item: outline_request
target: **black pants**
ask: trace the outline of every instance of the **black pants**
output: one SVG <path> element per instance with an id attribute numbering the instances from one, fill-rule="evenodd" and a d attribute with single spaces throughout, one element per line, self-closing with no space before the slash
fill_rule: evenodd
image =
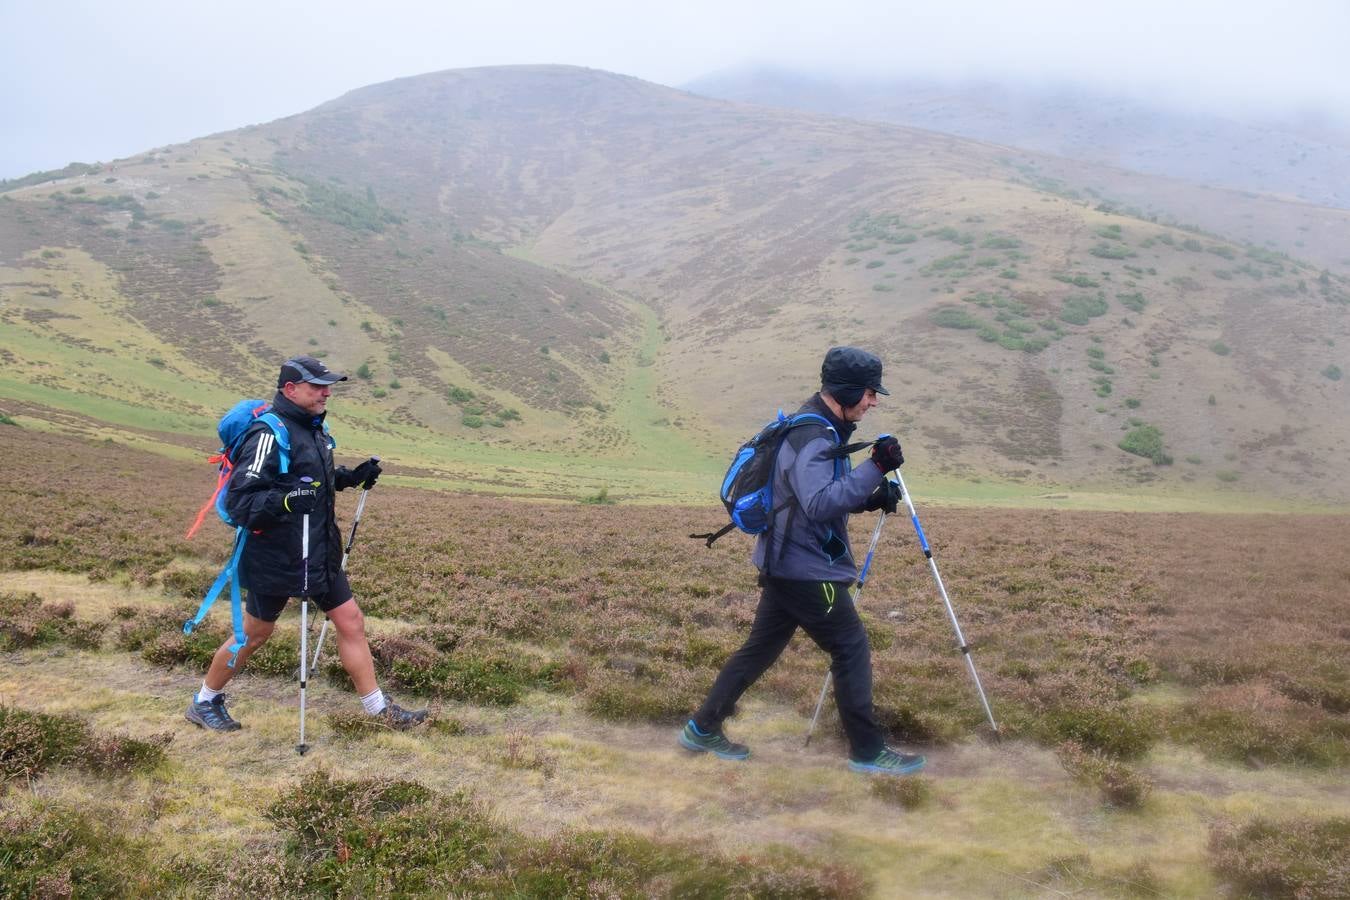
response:
<path id="1" fill-rule="evenodd" d="M 884 746 L 884 737 L 874 714 L 869 643 L 849 592 L 850 582 L 816 582 L 766 579 L 749 637 L 722 668 L 705 702 L 694 716 L 694 722 L 702 731 L 719 731 L 723 720 L 734 713 L 737 700 L 777 659 L 799 626 L 830 656 L 835 699 L 854 759 L 873 760 Z"/>

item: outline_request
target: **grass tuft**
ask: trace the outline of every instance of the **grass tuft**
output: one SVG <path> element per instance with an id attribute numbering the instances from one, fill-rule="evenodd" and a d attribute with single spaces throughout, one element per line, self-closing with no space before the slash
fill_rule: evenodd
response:
<path id="1" fill-rule="evenodd" d="M 1153 786 L 1149 779 L 1118 760 L 1113 758 L 1099 750 L 1088 750 L 1080 744 L 1070 741 L 1060 745 L 1056 752 L 1059 760 L 1067 772 L 1077 780 L 1099 788 L 1105 801 L 1112 806 L 1127 809 L 1138 809 L 1151 793 Z"/>

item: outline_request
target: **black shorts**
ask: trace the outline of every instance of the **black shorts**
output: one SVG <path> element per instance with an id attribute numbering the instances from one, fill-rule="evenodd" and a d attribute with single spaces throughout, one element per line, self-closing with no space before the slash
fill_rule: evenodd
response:
<path id="1" fill-rule="evenodd" d="M 290 598 L 286 596 L 262 595 L 249 590 L 246 599 L 246 611 L 253 617 L 270 622 L 276 622 Z M 339 571 L 333 581 L 333 585 L 328 593 L 308 598 L 326 613 L 350 601 L 353 595 L 349 582 L 344 572 Z"/>

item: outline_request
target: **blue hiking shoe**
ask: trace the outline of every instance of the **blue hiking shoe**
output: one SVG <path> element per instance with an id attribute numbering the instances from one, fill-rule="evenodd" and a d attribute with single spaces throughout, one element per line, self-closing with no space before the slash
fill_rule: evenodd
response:
<path id="1" fill-rule="evenodd" d="M 749 758 L 750 752 L 747 746 L 729 741 L 722 732 L 702 733 L 691 719 L 683 729 L 678 738 L 680 745 L 689 750 L 697 752 L 709 752 L 721 759 L 741 761 Z"/>
<path id="2" fill-rule="evenodd" d="M 195 693 L 185 714 L 185 718 L 190 722 L 206 729 L 218 731 L 229 731 L 240 730 L 242 726 L 230 716 L 225 704 L 226 696 L 222 693 L 211 701 L 198 701 Z"/>
<path id="3" fill-rule="evenodd" d="M 855 772 L 893 776 L 912 774 L 922 769 L 926 762 L 924 756 L 903 754 L 884 746 L 877 757 L 870 761 L 849 760 L 849 768 Z"/>

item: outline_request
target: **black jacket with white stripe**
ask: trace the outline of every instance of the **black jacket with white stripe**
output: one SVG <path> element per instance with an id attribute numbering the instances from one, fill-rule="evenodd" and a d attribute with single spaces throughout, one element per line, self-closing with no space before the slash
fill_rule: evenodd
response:
<path id="1" fill-rule="evenodd" d="M 323 427 L 324 417 L 308 414 L 278 392 L 272 402 L 274 411 L 286 426 L 290 445 L 288 474 L 280 475 L 280 452 L 271 428 L 261 421 L 252 425 L 236 453 L 225 505 L 232 519 L 249 530 L 240 564 L 243 585 L 258 594 L 272 596 L 317 596 L 327 593 L 341 565 L 342 544 L 334 507 L 335 492 L 354 484 L 346 467 L 334 467 L 332 452 L 334 443 Z M 284 498 L 303 476 L 310 476 L 319 488 L 319 502 L 309 515 L 308 586 L 306 590 L 302 535 L 303 515 L 285 511 Z"/>

